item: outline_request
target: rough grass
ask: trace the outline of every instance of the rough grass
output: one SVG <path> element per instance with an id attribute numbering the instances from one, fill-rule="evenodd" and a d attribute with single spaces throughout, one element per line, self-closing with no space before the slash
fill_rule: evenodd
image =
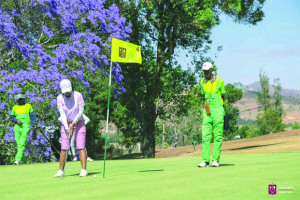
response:
<path id="1" fill-rule="evenodd" d="M 262 153 L 285 152 L 300 152 L 300 129 L 295 130 L 278 133 L 256 137 L 248 139 L 235 140 L 231 141 L 224 141 L 222 145 L 222 155 L 231 154 L 257 153 Z M 165 149 L 160 151 L 156 153 L 156 157 L 162 158 L 179 156 L 184 157 L 200 157 L 202 154 L 202 145 L 196 145 L 196 151 L 194 151 L 193 146 L 189 144 L 189 146 L 180 147 L 176 148 Z M 213 143 L 211 146 L 211 153 L 213 148 Z"/>

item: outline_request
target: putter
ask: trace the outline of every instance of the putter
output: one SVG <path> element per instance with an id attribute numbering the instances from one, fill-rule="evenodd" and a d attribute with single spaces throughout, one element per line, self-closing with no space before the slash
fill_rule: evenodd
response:
<path id="1" fill-rule="evenodd" d="M 66 164 L 68 156 L 68 151 L 70 147 L 69 141 L 70 143 L 70 138 L 68 137 L 71 137 L 67 135 L 68 143 L 66 154 L 65 163 L 64 168 L 64 172 L 66 168 Z M 73 129 L 72 131 L 71 138 L 73 135 Z"/>
<path id="2" fill-rule="evenodd" d="M 74 149 L 74 153 L 73 155 L 73 150 L 71 148 L 72 148 L 73 140 L 75 140 L 75 136 L 74 138 L 72 134 L 72 137 L 70 141 L 70 145 L 71 155 L 71 156 L 73 160 L 76 156 L 76 153 Z M 74 135 L 74 132 L 73 133 Z M 75 144 L 74 143 L 74 145 L 75 145 Z M 74 148 L 75 148 L 75 147 L 74 146 Z"/>

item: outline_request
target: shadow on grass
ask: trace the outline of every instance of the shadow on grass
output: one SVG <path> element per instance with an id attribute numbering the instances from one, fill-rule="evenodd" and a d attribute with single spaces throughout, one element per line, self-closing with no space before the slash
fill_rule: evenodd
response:
<path id="1" fill-rule="evenodd" d="M 147 170 L 137 171 L 140 172 L 153 172 L 160 171 L 164 171 L 164 169 L 160 169 L 156 170 Z"/>
<path id="2" fill-rule="evenodd" d="M 98 175 L 103 173 L 101 172 L 88 172 L 88 176 L 94 175 Z M 72 176 L 79 176 L 80 173 L 75 173 L 77 174 L 68 175 L 65 177 Z"/>
<path id="3" fill-rule="evenodd" d="M 133 174 L 139 172 L 153 172 L 160 171 L 164 171 L 164 169 L 159 169 L 157 170 L 148 170 L 134 171 L 125 173 L 119 174 L 113 176 L 109 176 L 106 178 L 110 178 L 122 176 L 130 174 Z"/>
<path id="4" fill-rule="evenodd" d="M 143 159 L 143 154 L 141 153 L 131 153 L 133 154 L 128 154 L 120 156 L 118 156 L 111 158 L 107 158 L 107 160 L 116 160 L 131 159 Z M 155 151 L 155 153 L 157 153 L 160 151 Z"/>
<path id="5" fill-rule="evenodd" d="M 234 150 L 232 151 L 237 150 L 248 149 L 260 147 L 266 146 L 270 146 L 280 144 L 287 143 L 285 142 L 280 142 L 282 143 L 278 143 L 263 145 L 258 145 L 248 146 L 237 148 L 229 149 L 221 150 L 223 151 L 227 151 Z"/>
<path id="6" fill-rule="evenodd" d="M 129 172 L 127 173 L 119 174 L 111 176 L 107 176 L 106 178 L 112 178 L 126 175 L 131 174 L 137 173 L 135 172 Z"/>
<path id="7" fill-rule="evenodd" d="M 234 166 L 234 164 L 219 164 L 220 168 L 221 167 Z"/>
<path id="8" fill-rule="evenodd" d="M 194 153 L 194 151 L 192 152 L 185 152 L 188 153 Z"/>
<path id="9" fill-rule="evenodd" d="M 141 153 L 131 153 L 133 154 L 129 154 L 116 157 L 110 158 L 111 160 L 115 160 L 130 159 L 139 159 L 143 158 L 143 154 Z"/>

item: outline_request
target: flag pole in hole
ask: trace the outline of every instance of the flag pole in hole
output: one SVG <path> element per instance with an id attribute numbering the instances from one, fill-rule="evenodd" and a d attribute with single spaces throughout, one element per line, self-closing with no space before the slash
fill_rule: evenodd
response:
<path id="1" fill-rule="evenodd" d="M 110 99 L 111 83 L 112 63 L 112 62 L 127 63 L 137 63 L 142 64 L 141 47 L 137 45 L 124 41 L 116 39 L 117 38 L 112 38 L 111 53 L 110 71 L 109 80 L 108 98 L 107 113 L 106 129 L 105 144 L 104 161 L 103 176 L 104 179 L 105 175 L 105 167 L 106 161 L 107 141 L 108 130 L 109 118 L 109 109 Z"/>

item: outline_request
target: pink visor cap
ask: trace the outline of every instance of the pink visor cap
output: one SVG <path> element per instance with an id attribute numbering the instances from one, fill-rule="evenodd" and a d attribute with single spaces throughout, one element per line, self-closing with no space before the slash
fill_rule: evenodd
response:
<path id="1" fill-rule="evenodd" d="M 60 83 L 60 88 L 62 93 L 71 92 L 72 91 L 72 87 L 71 82 L 67 79 L 63 79 Z"/>

